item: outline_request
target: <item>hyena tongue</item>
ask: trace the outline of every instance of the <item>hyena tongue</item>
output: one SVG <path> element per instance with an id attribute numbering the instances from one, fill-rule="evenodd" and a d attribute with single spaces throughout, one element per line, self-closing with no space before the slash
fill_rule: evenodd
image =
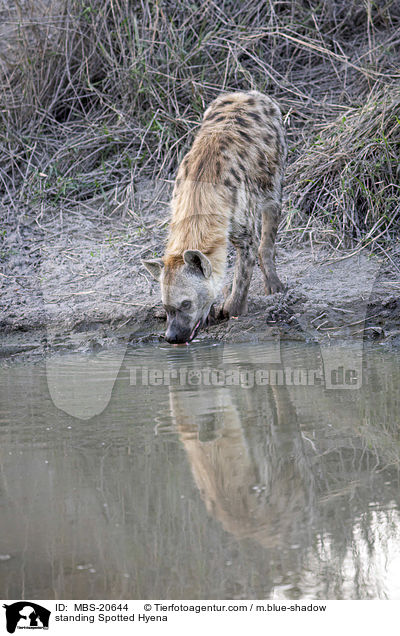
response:
<path id="1" fill-rule="evenodd" d="M 193 338 L 196 332 L 196 331 L 200 324 L 201 319 L 199 319 L 199 320 L 195 326 L 190 336 L 189 341 L 185 344 L 189 344 Z"/>

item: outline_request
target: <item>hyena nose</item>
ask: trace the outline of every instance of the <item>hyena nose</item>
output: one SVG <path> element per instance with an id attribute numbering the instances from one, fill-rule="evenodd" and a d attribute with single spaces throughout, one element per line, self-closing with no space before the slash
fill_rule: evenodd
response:
<path id="1" fill-rule="evenodd" d="M 180 336 L 179 335 L 177 331 L 172 330 L 168 329 L 165 335 L 165 339 L 168 343 L 173 344 L 178 344 L 184 342 Z"/>

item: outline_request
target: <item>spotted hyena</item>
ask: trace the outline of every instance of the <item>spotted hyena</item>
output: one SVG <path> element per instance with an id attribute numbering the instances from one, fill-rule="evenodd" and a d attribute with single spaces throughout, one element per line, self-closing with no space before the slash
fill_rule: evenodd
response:
<path id="1" fill-rule="evenodd" d="M 205 111 L 202 123 L 191 148 L 179 166 L 171 203 L 172 211 L 169 235 L 163 259 L 144 261 L 146 268 L 161 283 L 162 301 L 167 313 L 166 340 L 171 343 L 182 343 L 191 341 L 205 321 L 222 287 L 226 268 L 228 240 L 236 247 L 235 273 L 231 290 L 220 310 L 220 316 L 229 317 L 245 313 L 247 309 L 247 296 L 257 251 L 267 295 L 283 289 L 274 265 L 274 245 L 281 208 L 282 183 L 286 154 L 286 145 L 280 109 L 272 99 L 256 91 L 220 95 Z"/>

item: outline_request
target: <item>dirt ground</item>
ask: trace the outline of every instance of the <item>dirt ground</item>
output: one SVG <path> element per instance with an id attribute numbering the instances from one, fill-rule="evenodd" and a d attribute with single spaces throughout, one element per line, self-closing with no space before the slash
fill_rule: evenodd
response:
<path id="1" fill-rule="evenodd" d="M 52 218 L 33 218 L 22 213 L 14 223 L 5 226 L 0 244 L 0 355 L 6 357 L 29 351 L 41 354 L 46 350 L 94 350 L 123 342 L 162 342 L 165 324 L 158 283 L 152 281 L 140 263 L 141 256 L 162 255 L 162 245 L 166 232 L 166 218 L 149 205 L 155 194 L 145 189 L 136 201 L 140 214 L 131 212 L 119 217 L 98 218 L 91 210 L 56 211 Z M 390 257 L 370 255 L 366 249 L 354 254 L 333 251 L 321 246 L 297 245 L 291 247 L 277 244 L 277 270 L 287 288 L 285 292 L 268 297 L 264 294 L 260 269 L 256 266 L 249 294 L 249 315 L 220 322 L 200 332 L 197 339 L 231 342 L 258 342 L 278 336 L 287 339 L 323 341 L 340 338 L 371 338 L 400 344 L 400 250 L 391 250 Z M 229 253 L 228 278 L 232 276 L 233 251 Z M 160 189 L 160 204 L 166 198 Z"/>

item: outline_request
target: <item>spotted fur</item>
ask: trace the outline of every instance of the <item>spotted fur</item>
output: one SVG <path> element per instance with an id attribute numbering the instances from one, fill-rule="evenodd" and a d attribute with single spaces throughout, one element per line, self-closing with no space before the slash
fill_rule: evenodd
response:
<path id="1" fill-rule="evenodd" d="M 237 253 L 234 278 L 231 291 L 221 310 L 223 316 L 234 316 L 247 311 L 247 295 L 257 252 L 264 279 L 266 294 L 274 293 L 282 288 L 276 273 L 274 261 L 274 245 L 281 208 L 282 182 L 286 156 L 286 144 L 280 109 L 272 99 L 256 91 L 220 95 L 205 111 L 202 123 L 191 148 L 184 158 L 178 170 L 171 205 L 172 211 L 170 229 L 163 261 L 145 261 L 145 266 L 161 282 L 163 303 L 168 308 L 175 308 L 175 318 L 168 314 L 167 341 L 182 342 L 193 337 L 205 319 L 222 286 L 226 267 L 228 241 L 232 241 Z M 188 304 L 185 300 L 190 302 L 191 311 L 181 311 L 180 307 Z"/>

